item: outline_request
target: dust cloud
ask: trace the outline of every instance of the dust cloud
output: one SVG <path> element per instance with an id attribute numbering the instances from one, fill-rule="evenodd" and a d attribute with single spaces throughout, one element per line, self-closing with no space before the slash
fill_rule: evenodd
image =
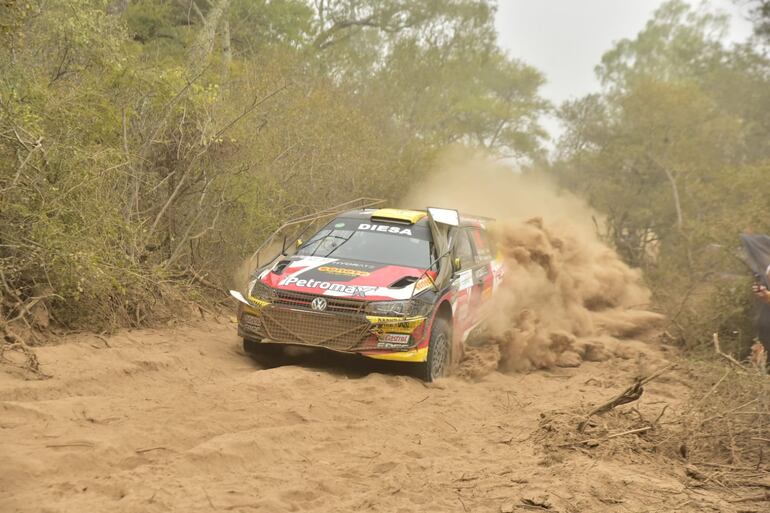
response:
<path id="1" fill-rule="evenodd" d="M 473 379 L 498 368 L 507 372 L 555 366 L 577 366 L 583 361 L 601 361 L 613 355 L 625 356 L 620 339 L 637 336 L 661 322 L 662 315 L 645 310 L 650 301 L 650 293 L 644 285 L 640 271 L 630 268 L 595 234 L 601 220 L 583 201 L 571 194 L 558 190 L 543 174 L 519 173 L 503 163 L 492 161 L 482 155 L 455 151 L 445 156 L 417 191 L 404 199 L 403 205 L 414 208 L 435 207 L 457 208 L 463 212 L 498 219 L 491 229 L 507 270 L 503 285 L 487 308 L 488 320 L 482 346 L 466 348 L 460 374 Z"/>

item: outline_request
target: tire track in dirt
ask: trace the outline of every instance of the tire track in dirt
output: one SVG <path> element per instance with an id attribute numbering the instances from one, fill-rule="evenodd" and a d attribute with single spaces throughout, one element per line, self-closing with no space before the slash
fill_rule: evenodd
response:
<path id="1" fill-rule="evenodd" d="M 242 353 L 230 322 L 209 322 L 186 328 L 134 331 L 113 337 L 101 349 L 87 336 L 37 351 L 45 371 L 54 377 L 46 381 L 25 381 L 0 373 L 0 511 L 107 511 L 130 512 L 179 511 L 392 511 L 415 512 L 518 511 L 522 498 L 546 495 L 554 511 L 670 511 L 687 500 L 681 475 L 653 458 L 631 464 L 623 457 L 598 460 L 577 451 L 554 460 L 533 439 L 544 411 L 570 408 L 604 400 L 610 391 L 625 385 L 641 370 L 662 364 L 662 352 L 641 342 L 627 341 L 626 358 L 568 368 L 507 375 L 494 372 L 476 383 L 450 378 L 430 385 L 394 372 L 405 369 L 343 355 L 313 354 L 260 363 Z M 653 385 L 641 400 L 652 401 L 687 396 L 682 384 L 674 380 Z"/>

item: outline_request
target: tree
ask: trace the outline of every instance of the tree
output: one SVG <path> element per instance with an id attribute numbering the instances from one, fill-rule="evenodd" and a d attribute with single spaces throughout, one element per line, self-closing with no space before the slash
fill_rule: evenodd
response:
<path id="1" fill-rule="evenodd" d="M 638 83 L 631 91 L 614 99 L 610 111 L 591 98 L 565 106 L 566 115 L 571 116 L 573 125 L 568 136 L 573 147 L 569 154 L 575 167 L 570 166 L 572 185 L 587 194 L 594 205 L 607 214 L 607 234 L 630 262 L 641 266 L 650 254 L 650 244 L 664 243 L 673 248 L 687 242 L 689 230 L 702 214 L 697 195 L 701 187 L 714 179 L 730 161 L 732 150 L 739 141 L 741 126 L 739 120 L 720 113 L 715 103 L 692 83 L 671 83 L 650 80 Z"/>
<path id="2" fill-rule="evenodd" d="M 723 50 L 721 41 L 730 23 L 726 15 L 709 12 L 704 4 L 699 10 L 694 10 L 682 0 L 669 0 L 657 9 L 642 31 L 633 39 L 623 39 L 602 56 L 601 63 L 596 69 L 597 76 L 606 87 L 622 91 L 632 87 L 635 80 L 653 76 L 658 80 L 692 79 L 706 74 L 721 56 Z"/>
<path id="3" fill-rule="evenodd" d="M 751 17 L 755 27 L 755 33 L 757 37 L 766 42 L 770 42 L 770 0 L 745 0 L 742 2 L 751 6 Z"/>
<path id="4" fill-rule="evenodd" d="M 683 338 L 693 340 L 706 331 L 735 325 L 716 286 L 721 276 L 744 272 L 736 257 L 737 235 L 743 229 L 770 230 L 770 203 L 761 197 L 768 178 L 760 176 L 770 161 L 770 147 L 766 138 L 770 100 L 770 61 L 749 44 L 726 47 L 720 39 L 725 27 L 723 17 L 674 0 L 663 5 L 635 38 L 622 40 L 603 56 L 597 71 L 605 91 L 563 105 L 559 112 L 567 130 L 559 144 L 560 154 L 552 169 L 564 185 L 585 195 L 604 218 L 605 235 L 630 263 L 644 267 L 659 304 L 673 312 L 672 318 Z M 714 320 L 704 325 L 704 316 Z"/>

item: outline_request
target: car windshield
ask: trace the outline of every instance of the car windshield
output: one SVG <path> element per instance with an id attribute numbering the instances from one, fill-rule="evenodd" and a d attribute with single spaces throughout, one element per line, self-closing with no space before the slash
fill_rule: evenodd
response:
<path id="1" fill-rule="evenodd" d="M 317 233 L 297 251 L 297 255 L 326 257 L 357 260 L 424 269 L 428 268 L 431 262 L 431 247 L 427 227 L 409 227 L 386 224 L 372 224 L 337 220 Z"/>

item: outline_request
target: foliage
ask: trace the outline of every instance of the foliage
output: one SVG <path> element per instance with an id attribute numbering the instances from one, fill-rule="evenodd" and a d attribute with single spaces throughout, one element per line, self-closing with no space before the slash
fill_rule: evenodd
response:
<path id="1" fill-rule="evenodd" d="M 560 156 L 552 170 L 564 185 L 585 195 L 594 207 L 606 215 L 605 235 L 629 262 L 644 268 L 660 306 L 671 314 L 674 332 L 691 346 L 709 340 L 708 334 L 717 331 L 728 337 L 738 332 L 737 347 L 745 351 L 753 338 L 751 330 L 735 328 L 750 325 L 749 291 L 740 277 L 748 275 L 740 257 L 738 234 L 743 231 L 770 232 L 770 203 L 766 198 L 770 161 L 770 148 L 767 141 L 770 81 L 770 60 L 748 45 L 727 48 L 720 40 L 726 24 L 722 16 L 673 0 L 663 5 L 636 38 L 623 40 L 603 56 L 597 71 L 606 91 L 570 102 L 559 109 L 567 131 L 559 144 Z"/>
<path id="2" fill-rule="evenodd" d="M 758 37 L 766 42 L 770 42 L 770 0 L 743 0 L 744 3 L 748 4 L 751 8 L 751 16 L 754 22 L 755 28 L 755 33 Z"/>
<path id="3" fill-rule="evenodd" d="M 548 106 L 537 93 L 543 79 L 536 70 L 505 55 L 496 44 L 493 3 L 473 0 L 406 1 L 330 0 L 213 0 L 208 2 L 169 0 L 14 0 L 4 3 L 0 25 L 0 217 L 0 317 L 35 320 L 28 310 L 42 307 L 60 326 L 99 328 L 158 321 L 178 299 L 221 293 L 239 262 L 282 220 L 361 195 L 395 198 L 403 194 L 402 184 L 415 179 L 445 145 L 459 140 L 523 159 L 537 159 L 544 134 L 537 126 L 537 115 Z"/>

